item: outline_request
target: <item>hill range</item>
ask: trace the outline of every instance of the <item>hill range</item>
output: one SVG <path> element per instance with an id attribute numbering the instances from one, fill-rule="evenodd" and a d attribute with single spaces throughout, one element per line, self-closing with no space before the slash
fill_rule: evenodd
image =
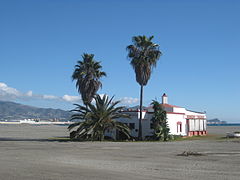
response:
<path id="1" fill-rule="evenodd" d="M 39 108 L 31 106 L 19 104 L 19 103 L 4 101 L 0 101 L 0 120 L 14 120 L 29 119 L 33 119 L 50 120 L 57 119 L 61 121 L 68 120 L 70 119 L 72 113 L 68 111 L 60 110 L 62 109 L 43 108 Z"/>

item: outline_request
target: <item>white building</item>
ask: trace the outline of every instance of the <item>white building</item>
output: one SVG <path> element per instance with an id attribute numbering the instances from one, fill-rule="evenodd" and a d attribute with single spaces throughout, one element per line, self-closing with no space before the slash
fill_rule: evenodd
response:
<path id="1" fill-rule="evenodd" d="M 162 97 L 162 105 L 164 109 L 167 113 L 167 119 L 170 130 L 170 134 L 175 135 L 189 136 L 198 135 L 205 135 L 207 134 L 206 127 L 206 114 L 203 112 L 197 112 L 189 110 L 185 108 L 173 105 L 168 104 L 168 98 L 166 94 L 164 93 Z M 139 109 L 130 109 L 130 108 L 123 111 L 123 113 L 128 114 L 129 114 L 131 118 L 130 119 L 124 118 L 120 119 L 121 122 L 128 124 L 131 130 L 131 134 L 134 138 L 138 136 L 138 132 L 140 112 Z M 151 120 L 154 111 L 152 107 L 147 107 L 149 108 L 144 109 L 142 113 L 142 133 L 143 137 L 152 135 L 153 132 Z M 109 131 L 105 134 L 114 137 L 119 136 L 119 134 L 114 131 Z"/>

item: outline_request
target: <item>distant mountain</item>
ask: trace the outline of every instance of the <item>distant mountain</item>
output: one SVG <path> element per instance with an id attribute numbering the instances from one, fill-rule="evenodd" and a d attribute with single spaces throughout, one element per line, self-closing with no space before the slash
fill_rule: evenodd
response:
<path id="1" fill-rule="evenodd" d="M 69 120 L 72 113 L 70 112 L 59 109 L 45 108 L 39 108 L 31 106 L 23 105 L 18 103 L 12 102 L 0 101 L 0 120 L 13 120 L 28 119 L 32 119 L 51 120 L 55 119 L 62 120 Z"/>
<path id="2" fill-rule="evenodd" d="M 217 118 L 213 119 L 207 120 L 207 123 L 210 124 L 224 124 L 228 123 L 225 121 L 221 121 Z"/>
<path id="3" fill-rule="evenodd" d="M 129 109 L 133 110 L 137 110 L 140 109 L 140 106 L 138 105 L 131 107 L 125 107 L 124 110 L 128 110 L 126 109 L 130 110 Z M 143 110 L 147 109 L 147 107 L 143 106 L 142 108 Z"/>

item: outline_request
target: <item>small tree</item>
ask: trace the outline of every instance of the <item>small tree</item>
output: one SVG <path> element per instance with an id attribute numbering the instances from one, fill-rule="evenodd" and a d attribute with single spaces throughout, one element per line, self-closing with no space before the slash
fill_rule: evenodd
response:
<path id="1" fill-rule="evenodd" d="M 153 137 L 156 140 L 161 140 L 166 141 L 170 139 L 170 128 L 169 130 L 167 119 L 166 112 L 162 107 L 162 106 L 158 101 L 154 100 L 153 100 L 151 104 L 152 105 L 153 105 L 154 112 L 153 116 L 151 120 L 153 124 L 153 130 L 154 128 Z"/>

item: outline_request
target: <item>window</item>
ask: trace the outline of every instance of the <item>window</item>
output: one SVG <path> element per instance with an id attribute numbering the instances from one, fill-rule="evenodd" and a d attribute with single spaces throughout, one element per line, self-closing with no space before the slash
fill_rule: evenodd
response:
<path id="1" fill-rule="evenodd" d="M 177 124 L 177 133 L 180 132 L 182 132 L 182 122 L 178 121 Z"/>

